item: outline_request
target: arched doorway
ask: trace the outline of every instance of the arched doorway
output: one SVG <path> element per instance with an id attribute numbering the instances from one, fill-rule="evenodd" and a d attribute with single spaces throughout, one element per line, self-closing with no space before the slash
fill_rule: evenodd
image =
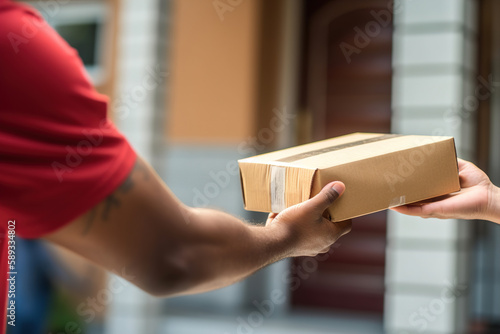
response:
<path id="1" fill-rule="evenodd" d="M 385 0 L 304 0 L 304 56 L 301 91 L 307 92 L 302 98 L 301 104 L 311 121 L 310 140 L 318 140 L 355 132 L 390 132 L 391 120 L 392 36 L 392 3 Z M 297 289 L 292 289 L 292 306 L 297 307 L 315 307 L 383 314 L 386 231 L 386 212 L 380 212 L 353 220 L 353 232 L 340 240 L 340 244 L 327 259 L 323 258 L 318 259 L 318 268 L 304 279 Z M 295 268 L 307 265 L 302 258 L 294 261 Z"/>

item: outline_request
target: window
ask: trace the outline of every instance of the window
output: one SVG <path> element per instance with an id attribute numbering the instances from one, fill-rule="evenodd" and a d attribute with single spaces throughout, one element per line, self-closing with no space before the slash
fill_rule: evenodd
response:
<path id="1" fill-rule="evenodd" d="M 106 80 L 106 71 L 103 63 L 104 43 L 105 39 L 104 32 L 104 27 L 108 12 L 108 6 L 106 2 L 89 1 L 84 3 L 71 2 L 64 4 L 59 4 L 55 7 L 40 6 L 39 2 L 28 2 L 34 7 L 43 15 L 46 20 L 71 46 L 77 50 L 94 85 L 98 85 Z"/>

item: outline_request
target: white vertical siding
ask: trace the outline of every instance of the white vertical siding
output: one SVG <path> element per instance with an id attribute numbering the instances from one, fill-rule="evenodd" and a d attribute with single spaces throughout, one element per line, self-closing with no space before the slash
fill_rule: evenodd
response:
<path id="1" fill-rule="evenodd" d="M 122 0 L 120 6 L 120 21 L 119 25 L 117 87 L 115 98 L 112 102 L 115 108 L 115 118 L 117 125 L 131 143 L 137 153 L 148 161 L 152 161 L 153 140 L 154 136 L 153 125 L 155 114 L 155 98 L 158 90 L 162 85 L 153 88 L 144 83 L 145 78 L 152 76 L 159 61 L 157 52 L 159 15 L 159 0 Z M 107 317 L 106 334 L 129 334 L 154 332 L 159 308 L 156 300 L 129 283 L 124 281 L 124 289 L 114 295 Z"/>
<path id="2" fill-rule="evenodd" d="M 159 6 L 158 0 L 143 0 L 139 1 L 123 0 L 121 4 L 121 11 L 118 50 L 118 66 L 117 91 L 116 98 L 132 102 L 123 102 L 128 108 L 126 112 L 117 113 L 117 123 L 139 154 L 147 160 L 151 161 L 151 150 L 153 134 L 151 130 L 155 108 L 154 101 L 156 90 L 145 87 L 143 80 L 153 72 L 158 64 L 157 53 Z"/>
<path id="3" fill-rule="evenodd" d="M 396 0 L 394 43 L 393 65 L 394 69 L 393 86 L 393 132 L 407 134 L 450 135 L 455 137 L 459 156 L 470 158 L 473 146 L 474 126 L 462 106 L 473 93 L 474 85 L 471 80 L 475 64 L 475 45 L 473 41 L 475 31 L 475 7 L 470 0 Z M 469 223 L 455 220 L 442 221 L 435 219 L 426 220 L 419 218 L 405 216 L 391 212 L 389 216 L 386 281 L 387 292 L 386 297 L 385 327 L 388 334 L 407 333 L 466 333 L 468 282 Z"/>

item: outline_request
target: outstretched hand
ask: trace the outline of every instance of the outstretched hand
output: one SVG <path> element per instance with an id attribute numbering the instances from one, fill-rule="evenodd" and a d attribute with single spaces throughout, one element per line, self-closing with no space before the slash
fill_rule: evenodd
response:
<path id="1" fill-rule="evenodd" d="M 299 256 L 314 256 L 320 253 L 326 253 L 335 242 L 342 236 L 350 232 L 351 228 L 351 221 L 338 222 L 334 223 L 324 217 L 324 212 L 337 198 L 341 196 L 345 189 L 345 185 L 341 182 L 336 181 L 328 184 L 317 195 L 310 199 L 294 206 L 290 207 L 278 214 L 272 212 L 269 216 L 266 223 L 266 227 L 283 229 L 292 244 L 292 257 Z"/>
<path id="2" fill-rule="evenodd" d="M 493 185 L 487 175 L 481 170 L 473 164 L 462 159 L 458 159 L 459 175 L 461 187 L 460 191 L 455 193 L 427 201 L 392 208 L 394 211 L 408 215 L 419 216 L 425 218 L 433 218 L 448 219 L 452 218 L 459 219 L 484 219 L 494 221 L 500 224 L 500 212 L 499 208 L 500 194 L 499 188 Z"/>

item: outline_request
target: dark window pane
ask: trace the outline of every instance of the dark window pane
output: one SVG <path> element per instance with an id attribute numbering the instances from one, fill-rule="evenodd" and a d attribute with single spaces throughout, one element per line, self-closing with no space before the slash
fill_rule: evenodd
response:
<path id="1" fill-rule="evenodd" d="M 92 23 L 57 25 L 56 29 L 58 32 L 71 46 L 77 50 L 85 66 L 91 66 L 96 64 L 95 54 L 96 48 L 97 31 L 98 25 L 95 21 Z"/>

